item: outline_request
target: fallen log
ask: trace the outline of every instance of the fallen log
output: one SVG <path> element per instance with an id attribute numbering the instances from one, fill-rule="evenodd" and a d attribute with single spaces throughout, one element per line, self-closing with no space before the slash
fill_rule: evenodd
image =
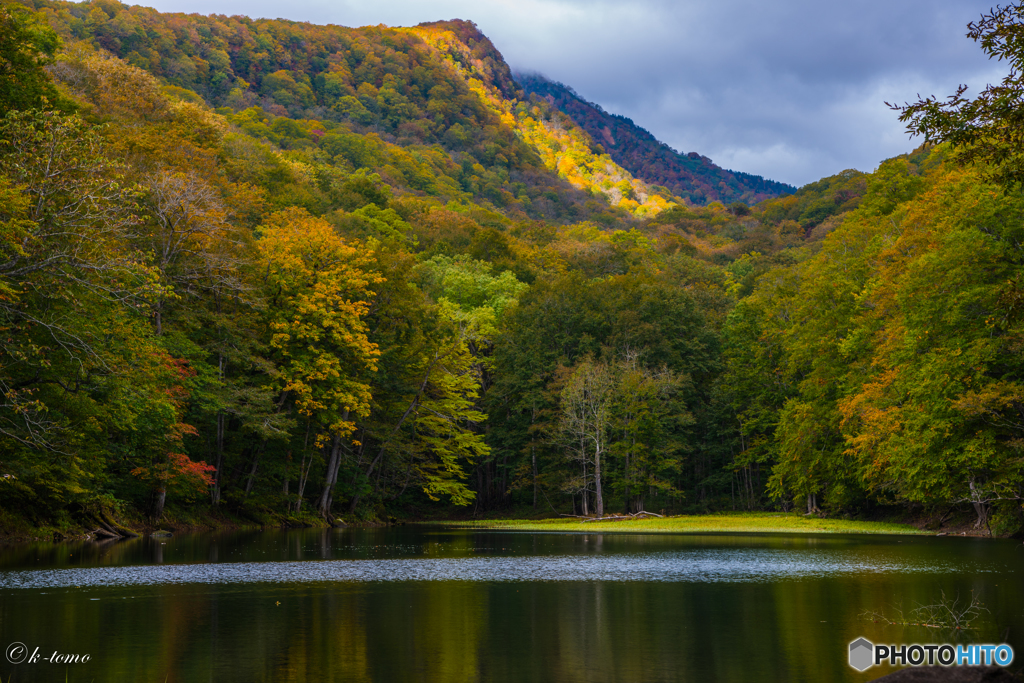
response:
<path id="1" fill-rule="evenodd" d="M 105 509 L 101 508 L 98 513 L 99 520 L 106 529 L 120 537 L 129 538 L 139 537 L 138 533 L 116 522 Z"/>

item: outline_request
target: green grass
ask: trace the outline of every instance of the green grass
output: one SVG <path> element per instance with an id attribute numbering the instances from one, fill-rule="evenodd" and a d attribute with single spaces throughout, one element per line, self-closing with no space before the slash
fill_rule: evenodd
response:
<path id="1" fill-rule="evenodd" d="M 837 533 L 860 534 L 930 534 L 906 524 L 806 517 L 798 514 L 765 512 L 761 513 L 727 513 L 616 521 L 585 522 L 575 518 L 560 518 L 537 520 L 519 519 L 448 521 L 440 523 L 451 527 L 535 531 L 668 533 Z"/>

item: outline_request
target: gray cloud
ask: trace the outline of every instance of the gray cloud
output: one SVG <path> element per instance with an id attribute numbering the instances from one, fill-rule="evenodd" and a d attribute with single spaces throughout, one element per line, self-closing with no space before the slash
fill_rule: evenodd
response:
<path id="1" fill-rule="evenodd" d="M 381 23 L 398 26 L 458 17 L 475 21 L 515 69 L 535 71 L 565 83 L 609 111 L 627 116 L 676 149 L 701 152 L 722 166 L 800 185 L 848 168 L 871 170 L 882 160 L 913 148 L 896 116 L 882 102 L 914 100 L 917 94 L 945 96 L 963 82 L 977 89 L 1000 78 L 1004 65 L 990 63 L 978 47 L 965 36 L 966 24 L 991 7 L 991 0 L 846 0 L 840 4 L 815 0 L 639 0 L 627 3 L 608 0 L 377 0 L 371 4 L 354 0 L 293 0 L 286 4 L 261 0 L 157 0 L 153 6 L 162 11 L 240 14 L 356 26 Z"/>

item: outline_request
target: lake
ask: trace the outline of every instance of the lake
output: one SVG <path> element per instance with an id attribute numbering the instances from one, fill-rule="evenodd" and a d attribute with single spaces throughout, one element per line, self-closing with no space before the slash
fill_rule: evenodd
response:
<path id="1" fill-rule="evenodd" d="M 403 526 L 380 529 L 281 530 L 181 535 L 166 539 L 144 538 L 115 543 L 33 544 L 0 549 L 0 643 L 19 664 L 0 661 L 2 681 L 240 681 L 436 682 L 615 681 L 868 681 L 892 671 L 880 666 L 859 674 L 847 665 L 847 645 L 860 635 L 877 644 L 1006 642 L 1024 654 L 1024 547 L 1019 541 L 959 538 L 847 535 L 651 535 L 506 532 Z M 966 601 L 975 594 L 988 610 L 975 630 L 955 632 L 917 626 L 893 626 L 865 614 L 881 613 L 888 617 L 943 599 Z M 88 662 L 53 662 L 74 655 Z"/>

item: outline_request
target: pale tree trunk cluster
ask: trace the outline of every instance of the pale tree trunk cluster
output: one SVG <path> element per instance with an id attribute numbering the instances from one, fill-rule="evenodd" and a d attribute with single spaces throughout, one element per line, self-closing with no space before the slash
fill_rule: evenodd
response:
<path id="1" fill-rule="evenodd" d="M 585 360 L 576 365 L 560 393 L 561 411 L 558 434 L 568 461 L 577 463 L 578 471 L 563 482 L 563 490 L 574 497 L 581 495 L 583 514 L 604 515 L 609 489 L 607 482 L 609 472 L 613 473 L 614 491 L 622 493 L 626 513 L 642 512 L 646 494 L 657 495 L 658 491 L 671 491 L 652 464 L 655 452 L 661 458 L 672 457 L 672 448 L 664 437 L 674 428 L 692 419 L 687 410 L 673 399 L 685 380 L 665 368 L 655 369 L 644 367 L 637 352 L 628 348 L 620 358 L 612 362 Z"/>
<path id="2" fill-rule="evenodd" d="M 574 495 L 578 492 L 582 495 L 583 515 L 589 514 L 588 498 L 592 490 L 594 497 L 594 512 L 598 515 L 604 515 L 604 504 L 602 484 L 602 458 L 607 448 L 607 435 L 614 377 L 607 365 L 587 361 L 579 365 L 562 391 L 561 398 L 562 409 L 561 430 L 568 447 L 569 457 L 579 462 L 581 470 L 580 476 L 569 480 L 566 485 Z"/>

